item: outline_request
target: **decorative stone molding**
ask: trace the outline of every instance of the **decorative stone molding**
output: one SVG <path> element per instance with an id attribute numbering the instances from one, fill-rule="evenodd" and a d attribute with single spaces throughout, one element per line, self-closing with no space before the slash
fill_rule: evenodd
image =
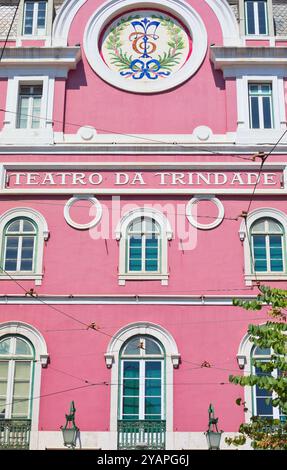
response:
<path id="1" fill-rule="evenodd" d="M 193 75 L 198 69 L 202 63 L 205 57 L 207 49 L 207 33 L 203 22 L 201 18 L 197 13 L 189 4 L 182 0 L 166 0 L 163 5 L 162 0 L 154 0 L 143 3 L 142 0 L 110 0 L 99 7 L 94 13 L 87 24 L 84 35 L 84 48 L 89 63 L 93 70 L 104 80 L 114 86 L 121 89 L 137 93 L 152 93 L 159 92 L 173 88 L 181 84 Z M 158 80 L 152 79 L 147 83 L 146 81 L 129 79 L 118 72 L 108 67 L 107 63 L 103 60 L 101 51 L 99 45 L 101 36 L 105 26 L 118 16 L 130 10 L 141 10 L 143 7 L 152 10 L 160 10 L 163 14 L 172 15 L 177 20 L 183 23 L 189 35 L 192 39 L 192 51 L 184 64 L 180 69 L 168 76 Z M 152 72 L 146 72 L 147 75 Z M 152 61 L 154 66 L 154 58 Z"/>
<path id="2" fill-rule="evenodd" d="M 79 195 L 75 196 L 68 200 L 64 207 L 64 217 L 66 221 L 70 226 L 79 230 L 86 230 L 94 227 L 100 222 L 102 215 L 102 206 L 98 200 L 94 196 L 86 194 L 88 195 Z M 70 210 L 73 205 L 80 200 L 85 200 L 90 202 L 94 206 L 96 210 L 96 214 L 93 219 L 89 222 L 85 224 L 74 222 L 70 216 Z"/>
<path id="3" fill-rule="evenodd" d="M 62 76 L 63 68 L 67 72 L 71 69 L 75 69 L 81 57 L 81 49 L 77 46 L 72 47 L 6 47 L 1 63 L 5 67 L 1 66 L 0 73 L 0 77 L 9 76 L 9 70 L 12 68 L 18 67 L 35 66 L 39 72 L 44 67 L 48 67 L 53 70 L 55 76 Z"/>
<path id="4" fill-rule="evenodd" d="M 217 198 L 212 195 L 197 195 L 191 199 L 188 203 L 186 207 L 186 216 L 190 224 L 195 227 L 202 230 L 209 230 L 215 228 L 220 225 L 224 217 L 224 207 L 221 201 Z M 213 202 L 218 209 L 218 216 L 212 222 L 208 224 L 204 224 L 199 222 L 194 218 L 193 213 L 193 209 L 198 202 L 203 200 Z"/>

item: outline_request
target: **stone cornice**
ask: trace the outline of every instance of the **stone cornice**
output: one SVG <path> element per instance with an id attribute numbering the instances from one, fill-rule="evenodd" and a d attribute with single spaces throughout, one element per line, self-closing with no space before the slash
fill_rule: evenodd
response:
<path id="1" fill-rule="evenodd" d="M 144 155 L 214 155 L 218 153 L 218 155 L 252 155 L 259 152 L 268 152 L 274 147 L 274 143 L 267 144 L 251 143 L 247 145 L 241 144 L 212 144 L 208 143 L 202 144 L 182 144 L 153 144 L 147 145 L 141 144 L 137 145 L 133 144 L 64 144 L 43 145 L 39 144 L 31 145 L 0 145 L 0 155 L 11 155 L 15 154 L 28 155 L 64 155 L 66 154 L 73 155 Z M 271 153 L 279 155 L 283 155 L 287 154 L 287 144 L 281 144 Z"/>
<path id="2" fill-rule="evenodd" d="M 275 66 L 280 66 L 287 67 L 287 47 L 222 47 L 212 46 L 210 49 L 210 57 L 216 69 L 223 69 L 227 67 L 246 66 L 266 66 L 270 65 Z"/>
<path id="3" fill-rule="evenodd" d="M 39 70 L 44 67 L 49 67 L 55 75 L 57 68 L 69 70 L 75 68 L 81 57 L 81 48 L 77 45 L 72 47 L 8 47 L 6 48 L 0 64 L 0 76 L 9 76 L 9 72 L 13 69 L 23 67 L 32 68 L 36 68 Z"/>

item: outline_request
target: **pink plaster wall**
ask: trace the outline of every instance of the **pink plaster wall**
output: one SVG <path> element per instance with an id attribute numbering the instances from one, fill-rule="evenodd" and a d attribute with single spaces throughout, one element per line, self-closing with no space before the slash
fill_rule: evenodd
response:
<path id="1" fill-rule="evenodd" d="M 174 431 L 205 431 L 209 403 L 212 402 L 220 419 L 220 428 L 227 432 L 237 430 L 244 418 L 240 407 L 236 406 L 235 401 L 238 397 L 243 397 L 241 387 L 229 384 L 228 375 L 240 373 L 236 360 L 238 345 L 245 334 L 249 322 L 257 323 L 266 320 L 264 314 L 244 311 L 235 307 L 216 307 L 159 306 L 126 305 L 110 306 L 75 306 L 61 305 L 56 307 L 88 324 L 95 321 L 100 327 L 101 333 L 87 329 L 46 306 L 28 306 L 0 306 L 1 321 L 13 319 L 30 323 L 42 333 L 47 343 L 51 361 L 47 368 L 42 370 L 40 417 L 39 430 L 58 430 L 63 423 L 64 413 L 68 408 L 71 400 L 74 400 L 77 410 L 77 424 L 82 431 L 108 431 L 110 419 L 110 385 L 102 385 L 103 382 L 111 383 L 111 371 L 106 368 L 104 358 L 110 338 L 122 326 L 134 321 L 150 321 L 166 328 L 175 337 L 182 360 L 180 368 L 174 371 Z M 200 367 L 204 361 L 209 362 L 212 368 Z M 100 385 L 88 387 L 86 381 Z"/>
<path id="2" fill-rule="evenodd" d="M 45 40 L 39 39 L 34 39 L 32 40 L 26 39 L 21 41 L 21 45 L 24 47 L 40 47 L 45 46 Z"/>
<path id="3" fill-rule="evenodd" d="M 207 51 L 205 61 L 195 75 L 185 83 L 175 89 L 160 93 L 149 95 L 135 94 L 119 90 L 106 83 L 96 75 L 87 62 L 82 46 L 83 60 L 79 63 L 77 69 L 69 73 L 66 92 L 66 118 L 65 133 L 75 133 L 75 127 L 68 124 L 68 122 L 94 126 L 101 133 L 190 133 L 199 125 L 207 125 L 216 133 L 225 133 L 227 129 L 225 113 L 226 105 L 226 94 L 224 80 L 220 71 L 215 71 L 209 59 L 209 51 Z M 205 2 L 190 1 L 190 3 L 201 16 L 205 24 L 208 34 L 208 44 L 222 45 L 222 36 L 218 21 L 213 12 Z M 95 2 L 87 1 L 79 11 L 72 24 L 69 36 L 69 45 L 83 44 L 83 32 L 89 17 L 101 2 Z M 228 126 L 230 130 L 235 130 L 236 124 L 233 117 Z M 234 100 L 234 91 L 230 88 L 230 93 Z"/>
<path id="4" fill-rule="evenodd" d="M 238 218 L 238 220 L 225 220 L 214 230 L 196 230 L 191 227 L 184 215 L 180 217 L 181 225 L 184 221 L 186 231 L 191 228 L 192 250 L 185 247 L 186 240 L 181 233 L 178 234 L 178 219 L 174 225 L 173 211 L 183 214 L 190 196 L 156 198 L 156 208 L 166 208 L 168 218 L 173 226 L 174 236 L 168 247 L 169 286 L 161 286 L 160 281 L 127 281 L 125 286 L 118 286 L 119 242 L 115 240 L 114 230 L 119 219 L 118 213 L 113 208 L 109 197 L 98 196 L 99 201 L 107 207 L 109 223 L 108 231 L 105 229 L 100 239 L 93 239 L 93 231 L 74 229 L 67 224 L 63 215 L 63 210 L 68 197 L 21 197 L 21 206 L 31 207 L 39 211 L 47 221 L 51 236 L 45 244 L 44 253 L 44 275 L 42 285 L 35 288 L 39 294 L 94 294 L 96 289 L 97 294 L 187 294 L 195 293 L 200 294 L 202 290 L 212 292 L 218 289 L 235 289 L 247 293 L 243 275 L 243 266 L 244 262 L 243 249 L 238 233 L 241 222 L 240 213 L 248 208 L 248 197 L 239 197 L 235 198 L 224 196 L 219 197 L 225 208 L 225 218 Z M 273 198 L 255 198 L 251 209 L 270 206 L 286 212 L 286 201 L 278 196 Z M 139 198 L 121 196 L 122 208 L 126 204 L 137 204 L 137 207 L 154 204 L 153 198 L 148 196 Z M 1 290 L 2 294 L 21 293 L 21 289 L 13 282 L 1 280 Z M 1 202 L 0 211 L 3 212 L 13 207 L 19 207 L 19 198 L 11 196 L 9 200 Z M 35 286 L 33 281 L 21 281 L 27 289 Z M 89 218 L 87 208 L 83 206 L 85 213 L 84 221 L 88 222 Z M 286 282 L 275 281 L 277 286 L 286 287 Z M 83 247 L 88 255 L 83 257 Z M 131 209 L 125 206 L 124 213 Z M 182 237 L 184 245 L 180 242 Z"/>
<path id="5" fill-rule="evenodd" d="M 268 47 L 270 46 L 270 42 L 269 40 L 259 39 L 253 40 L 249 39 L 251 40 L 246 40 L 246 46 L 255 47 Z"/>

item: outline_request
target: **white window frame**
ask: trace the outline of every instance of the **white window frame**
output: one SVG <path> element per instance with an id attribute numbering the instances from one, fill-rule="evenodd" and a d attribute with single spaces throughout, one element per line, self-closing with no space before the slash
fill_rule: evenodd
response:
<path id="1" fill-rule="evenodd" d="M 180 357 L 176 342 L 171 334 L 161 326 L 150 322 L 137 322 L 126 325 L 115 334 L 109 343 L 105 357 L 107 367 L 111 370 L 111 397 L 110 420 L 110 426 L 111 436 L 110 449 L 117 449 L 117 427 L 119 403 L 119 370 L 120 352 L 124 343 L 134 336 L 148 336 L 153 337 L 161 343 L 166 354 L 165 363 L 165 405 L 166 413 L 165 417 L 166 423 L 166 449 L 174 449 L 173 428 L 173 384 L 174 368 L 177 369 L 179 365 Z"/>
<path id="2" fill-rule="evenodd" d="M 256 97 L 258 101 L 259 115 L 259 129 L 269 130 L 274 128 L 274 122 L 273 99 L 273 94 L 272 83 L 268 82 L 261 82 L 257 83 L 253 82 L 249 82 L 248 85 L 249 108 L 249 126 L 251 130 L 258 129 L 253 127 L 252 122 L 252 110 L 251 99 L 252 97 Z M 264 125 L 263 99 L 263 98 L 267 96 L 269 99 L 270 110 L 271 120 L 271 127 L 269 128 L 265 128 Z M 250 87 L 253 85 L 259 86 L 266 85 L 270 86 L 271 92 L 271 93 L 267 95 L 259 94 L 261 93 L 253 94 L 250 91 Z"/>
<path id="3" fill-rule="evenodd" d="M 268 36 L 269 34 L 268 8 L 267 1 L 268 0 L 254 0 L 252 1 L 253 5 L 254 21 L 255 31 L 254 33 L 250 33 L 247 31 L 248 27 L 247 2 L 251 0 L 244 0 L 245 14 L 245 31 L 246 35 L 250 36 L 251 35 L 257 35 Z M 259 18 L 258 5 L 258 1 L 264 1 L 265 19 L 265 21 L 266 33 L 261 33 L 259 30 Z"/>
<path id="4" fill-rule="evenodd" d="M 9 270 L 9 275 L 14 279 L 20 280 L 25 279 L 34 280 L 36 285 L 41 285 L 43 277 L 43 255 L 45 242 L 49 237 L 49 232 L 47 223 L 44 217 L 37 211 L 31 208 L 26 208 L 15 208 L 8 211 L 1 215 L 0 220 L 0 232 L 1 236 L 0 241 L 0 246 L 1 266 L 4 262 L 5 246 L 5 228 L 9 222 L 17 218 L 26 218 L 33 221 L 37 228 L 37 248 L 34 254 L 34 272 L 29 272 L 22 271 L 10 272 Z M 1 271 L 0 274 L 0 280 L 10 280 L 11 278 L 5 273 Z"/>
<path id="5" fill-rule="evenodd" d="M 268 40 L 269 39 L 274 40 L 274 36 L 275 32 L 274 33 L 273 13 L 273 9 L 272 0 L 266 0 L 266 14 L 267 34 L 259 34 L 258 30 L 259 28 L 257 26 L 257 33 L 253 34 L 247 34 L 247 30 L 246 25 L 247 21 L 246 12 L 245 0 L 239 0 L 239 8 L 240 26 L 240 30 L 241 36 L 243 36 L 245 40 L 256 39 L 264 39 Z M 257 16 L 257 25 L 258 23 L 258 14 Z M 255 19 L 256 22 L 256 16 Z"/>
<path id="6" fill-rule="evenodd" d="M 48 0 L 24 0 L 23 24 L 22 29 L 23 27 L 22 33 L 23 35 L 40 37 L 46 35 L 47 24 L 48 6 Z M 32 33 L 26 33 L 24 32 L 25 28 L 26 18 L 26 11 L 27 3 L 31 3 L 34 5 L 33 8 L 32 29 Z M 38 19 L 39 3 L 41 1 L 45 2 L 46 6 L 45 13 L 45 25 L 43 29 L 42 30 L 38 30 L 37 23 Z"/>
<path id="7" fill-rule="evenodd" d="M 54 0 L 47 0 L 46 13 L 46 19 L 45 30 L 44 34 L 37 34 L 35 28 L 32 34 L 24 34 L 25 14 L 25 6 L 26 0 L 20 0 L 19 9 L 19 20 L 18 25 L 16 45 L 19 46 L 21 45 L 23 40 L 45 40 L 45 46 L 50 46 L 51 44 L 52 26 L 54 10 Z"/>
<path id="8" fill-rule="evenodd" d="M 236 73 L 235 72 L 237 88 L 237 108 L 238 112 L 237 125 L 237 141 L 250 144 L 252 143 L 265 142 L 276 142 L 286 129 L 286 116 L 284 90 L 284 81 L 280 71 L 278 71 L 278 75 L 272 75 L 262 73 L 262 75 L 251 75 L 249 70 L 242 69 Z M 273 122 L 273 128 L 255 129 L 250 127 L 249 85 L 249 84 L 264 84 L 269 83 L 272 88 Z M 274 68 L 274 73 L 276 74 L 276 68 Z"/>
<path id="9" fill-rule="evenodd" d="M 52 126 L 53 122 L 54 81 L 56 79 L 47 75 L 12 75 L 8 80 L 6 104 L 6 109 L 4 121 L 4 126 L 1 137 L 3 138 L 3 142 L 8 143 L 10 142 L 14 144 L 23 145 L 23 143 L 30 143 L 34 141 L 39 142 L 44 139 L 46 141 L 51 139 L 53 135 L 53 130 Z M 18 128 L 19 99 L 20 85 L 28 86 L 31 85 L 42 85 L 42 94 L 40 116 L 40 124 L 38 128 Z"/>
<path id="10" fill-rule="evenodd" d="M 268 357 L 270 361 L 270 355 L 268 356 L 261 355 L 259 356 L 255 356 L 253 351 L 257 347 L 253 347 L 251 350 L 250 355 L 251 353 L 251 358 L 262 362 L 268 362 Z M 257 415 L 257 403 L 256 388 L 256 384 L 252 389 L 252 393 L 254 417 L 255 416 Z M 280 419 L 280 410 L 279 406 L 275 407 L 272 407 L 273 415 L 273 419 Z M 274 378 L 278 378 L 278 370 L 276 369 L 271 372 L 271 376 Z M 252 369 L 252 375 L 256 376 L 256 369 L 254 365 L 251 365 Z M 273 390 L 272 395 L 272 399 L 275 399 L 277 396 L 275 392 Z M 272 355 L 272 351 L 271 349 L 271 353 Z M 251 359 L 250 362 L 251 364 Z"/>
<path id="11" fill-rule="evenodd" d="M 28 100 L 27 121 L 27 126 L 25 127 L 20 127 L 21 105 L 21 98 L 22 94 L 21 91 L 21 87 L 24 84 L 20 84 L 19 86 L 18 99 L 17 118 L 16 123 L 17 129 L 37 129 L 41 127 L 41 106 L 40 107 L 39 125 L 36 127 L 32 127 L 33 113 L 34 103 L 34 99 L 40 95 L 33 94 L 29 94 L 28 96 Z M 42 106 L 43 92 L 43 87 L 42 89 L 41 100 L 41 104 Z M 39 85 L 35 84 L 31 84 L 27 86 L 29 86 L 33 87 L 34 86 L 39 86 Z"/>
<path id="12" fill-rule="evenodd" d="M 145 369 L 146 362 L 161 362 L 161 396 L 160 394 L 161 402 L 161 420 L 165 420 L 165 416 L 164 383 L 165 383 L 164 376 L 164 369 L 165 355 L 163 350 L 162 354 L 154 355 L 146 355 L 142 354 L 143 350 L 140 350 L 140 355 L 124 355 L 122 352 L 120 356 L 121 364 L 121 377 L 120 384 L 121 382 L 120 395 L 120 410 L 119 414 L 122 421 L 123 419 L 123 394 L 124 372 L 124 368 L 123 366 L 124 362 L 139 362 L 139 416 L 138 420 L 145 420 L 145 397 L 146 399 L 145 390 Z M 158 344 L 156 338 L 152 338 L 158 345 L 158 346 L 162 351 L 162 346 Z M 129 339 L 132 340 L 133 336 Z M 142 338 L 146 338 L 143 335 Z M 148 417 L 146 420 L 148 421 Z"/>
<path id="13" fill-rule="evenodd" d="M 161 227 L 156 224 L 157 228 L 158 228 L 158 232 L 148 232 L 146 229 L 146 221 L 147 217 L 144 216 L 142 221 L 144 228 L 141 234 L 141 249 L 142 253 L 141 258 L 141 270 L 137 271 L 130 270 L 130 259 L 129 255 L 130 251 L 130 241 L 133 234 L 137 235 L 137 232 L 130 232 L 130 228 L 132 221 L 127 228 L 127 249 L 126 247 L 127 254 L 126 261 L 127 265 L 126 268 L 126 272 L 130 274 L 139 274 L 148 275 L 152 273 L 156 274 L 161 272 L 160 268 L 161 266 Z M 146 255 L 146 242 L 148 233 L 157 235 L 157 263 L 158 269 L 155 271 L 148 271 L 145 269 Z M 148 220 L 154 220 L 153 218 Z"/>
<path id="14" fill-rule="evenodd" d="M 242 339 L 240 343 L 237 355 L 237 359 L 241 370 L 243 368 L 243 376 L 249 376 L 255 373 L 254 367 L 251 362 L 251 359 L 254 348 L 254 343 L 250 339 L 250 335 L 247 333 Z M 256 393 L 255 386 L 245 386 L 244 389 L 245 413 L 245 422 L 247 423 L 251 422 L 252 416 L 256 415 Z M 279 419 L 279 407 L 273 407 L 273 413 L 274 419 Z M 275 370 L 272 374 L 274 376 L 276 372 Z M 262 356 L 263 360 L 264 362 L 264 356 Z M 272 397 L 275 398 L 275 395 Z"/>
<path id="15" fill-rule="evenodd" d="M 129 212 L 124 215 L 118 224 L 115 232 L 116 234 L 116 238 L 119 242 L 119 272 L 118 277 L 119 285 L 125 285 L 126 280 L 160 280 L 162 285 L 167 285 L 169 276 L 168 269 L 168 241 L 172 239 L 172 230 L 169 222 L 163 213 L 152 208 L 139 208 Z M 128 271 L 126 262 L 128 253 L 127 233 L 130 223 L 140 217 L 144 217 L 154 219 L 158 224 L 160 231 L 159 243 L 161 250 L 159 272 L 142 272 Z"/>
<path id="16" fill-rule="evenodd" d="M 26 419 L 30 419 L 30 411 L 32 395 L 33 388 L 32 377 L 33 379 L 34 352 L 30 355 L 15 355 L 17 354 L 9 355 L 8 353 L 6 358 L 5 355 L 0 355 L 0 362 L 8 361 L 7 387 L 6 394 L 5 417 L 2 419 L 10 419 L 17 420 L 17 417 L 12 417 L 13 398 L 13 394 L 15 381 L 15 368 L 16 362 L 30 362 L 30 371 L 29 386 L 28 411 Z M 9 335 L 9 336 L 5 338 L 11 338 L 13 347 L 14 351 L 15 349 L 17 336 L 13 335 Z M 33 345 L 29 344 L 30 348 L 33 349 Z M 27 342 L 26 338 L 20 338 L 22 339 Z M 5 339 L 0 337 L 0 340 Z"/>
<path id="17" fill-rule="evenodd" d="M 6 225 L 4 234 L 5 240 L 3 244 L 4 245 L 3 250 L 3 264 L 5 265 L 6 261 L 6 257 L 7 241 L 10 237 L 17 237 L 19 240 L 17 249 L 16 268 L 15 272 L 26 272 L 23 270 L 21 270 L 21 265 L 22 257 L 21 257 L 23 241 L 23 237 L 28 236 L 33 236 L 34 240 L 33 247 L 33 255 L 32 270 L 26 271 L 28 273 L 33 273 L 35 268 L 35 261 L 37 249 L 37 240 L 38 236 L 37 229 L 33 223 L 33 222 L 30 218 L 29 222 L 33 224 L 34 232 L 27 233 L 23 232 L 23 228 L 21 228 L 23 224 L 23 220 L 28 220 L 21 218 L 20 221 L 20 229 L 18 233 L 8 232 L 9 235 L 7 235 L 7 230 L 10 223 L 8 221 L 8 227 Z M 11 222 L 16 219 L 12 219 Z"/>
<path id="18" fill-rule="evenodd" d="M 283 269 L 282 271 L 278 271 L 278 273 L 282 273 L 286 272 L 285 247 L 286 241 L 285 243 L 284 236 L 286 237 L 284 230 L 284 227 L 282 227 L 283 234 L 269 232 L 259 233 L 257 234 L 264 236 L 266 241 L 266 256 L 267 268 L 266 273 L 271 274 L 276 274 L 276 271 L 271 271 L 271 267 L 270 246 L 270 235 L 281 235 L 282 243 L 282 253 Z M 256 237 L 257 233 L 256 231 L 255 234 L 252 230 L 253 224 L 252 225 L 250 231 L 251 244 L 253 257 L 254 258 L 254 262 L 255 264 L 254 247 L 254 242 L 253 233 Z M 264 218 L 264 225 L 266 225 L 267 218 Z M 274 221 L 278 223 L 278 218 Z M 260 273 L 264 273 L 264 271 L 260 271 Z"/>
<path id="19" fill-rule="evenodd" d="M 287 215 L 278 209 L 270 208 L 258 208 L 250 213 L 247 218 L 246 223 L 243 219 L 239 231 L 239 238 L 243 244 L 244 258 L 244 277 L 246 286 L 251 286 L 253 281 L 264 281 L 287 280 L 287 271 L 286 262 L 284 258 L 284 272 L 256 272 L 256 275 L 252 268 L 252 256 L 250 251 L 252 248 L 251 228 L 254 223 L 260 219 L 271 218 L 278 222 L 282 225 L 284 233 L 283 238 L 283 252 L 286 245 L 287 229 Z"/>

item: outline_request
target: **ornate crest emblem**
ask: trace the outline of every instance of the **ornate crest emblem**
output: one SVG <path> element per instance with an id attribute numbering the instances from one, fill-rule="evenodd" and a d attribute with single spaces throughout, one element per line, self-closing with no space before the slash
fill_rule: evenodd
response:
<path id="1" fill-rule="evenodd" d="M 188 34 L 183 25 L 173 17 L 155 10 L 141 10 L 124 15 L 118 18 L 107 27 L 102 37 L 100 48 L 103 59 L 109 68 L 128 80 L 135 80 L 146 81 L 164 79 L 179 70 L 185 63 L 191 52 L 191 39 Z"/>

